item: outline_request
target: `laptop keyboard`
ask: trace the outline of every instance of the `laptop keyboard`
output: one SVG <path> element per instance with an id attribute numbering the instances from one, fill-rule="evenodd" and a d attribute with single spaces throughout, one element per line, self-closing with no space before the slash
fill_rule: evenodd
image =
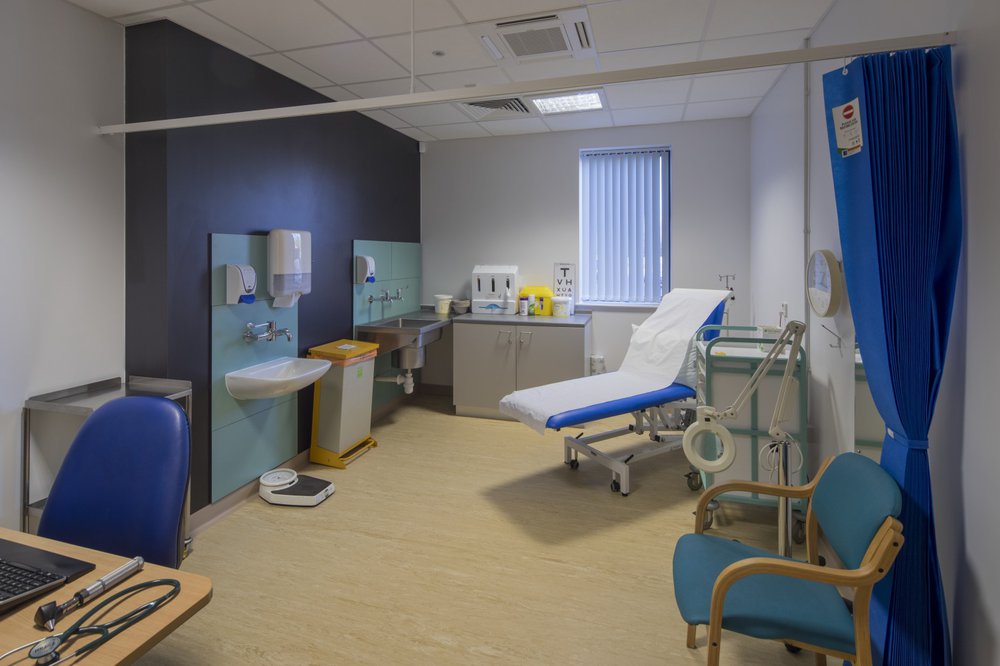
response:
<path id="1" fill-rule="evenodd" d="M 0 612 L 10 607 L 60 585 L 65 581 L 65 577 L 23 564 L 0 559 Z"/>

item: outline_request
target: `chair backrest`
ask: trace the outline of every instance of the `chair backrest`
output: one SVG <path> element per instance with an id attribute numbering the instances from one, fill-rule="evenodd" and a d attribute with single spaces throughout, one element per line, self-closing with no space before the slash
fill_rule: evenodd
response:
<path id="1" fill-rule="evenodd" d="M 901 510 L 902 500 L 900 490 L 892 477 L 872 460 L 855 453 L 844 453 L 834 458 L 822 474 L 812 495 L 810 506 L 827 540 L 847 568 L 855 569 L 859 567 L 876 533 L 889 516 L 898 517 Z"/>
<path id="2" fill-rule="evenodd" d="M 136 396 L 116 399 L 102 406 L 87 418 L 73 442 L 54 481 L 39 524 L 38 535 L 129 557 L 142 556 L 146 561 L 175 568 L 179 566 L 182 553 L 182 527 L 189 472 L 190 434 L 186 413 L 174 402 L 165 398 Z"/>

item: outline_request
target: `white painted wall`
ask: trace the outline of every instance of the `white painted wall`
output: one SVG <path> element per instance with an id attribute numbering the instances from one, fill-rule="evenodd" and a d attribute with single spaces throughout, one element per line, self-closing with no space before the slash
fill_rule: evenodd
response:
<path id="1" fill-rule="evenodd" d="M 736 273 L 737 300 L 732 303 L 731 323 L 749 321 L 750 235 L 749 119 L 710 121 L 436 142 L 429 144 L 421 166 L 423 271 L 422 303 L 431 303 L 433 293 L 468 294 L 474 264 L 518 264 L 522 284 L 552 284 L 554 262 L 578 262 L 579 149 L 663 144 L 671 147 L 672 187 L 672 287 L 720 288 L 719 274 Z M 632 331 L 630 325 L 648 317 L 648 312 L 594 312 L 593 353 L 605 355 L 609 371 L 618 368 Z"/>
<path id="2" fill-rule="evenodd" d="M 807 307 L 804 288 L 805 158 L 805 69 L 802 64 L 788 67 L 751 117 L 751 294 L 752 323 L 758 325 L 777 325 L 780 303 L 787 303 L 789 318 L 805 321 Z"/>
<path id="3" fill-rule="evenodd" d="M 949 352 L 949 362 L 932 437 L 932 464 L 939 545 L 953 625 L 956 664 L 1000 664 L 1000 580 L 995 569 L 1000 557 L 1000 521 L 996 519 L 997 479 L 1000 474 L 1000 445 L 996 432 L 997 395 L 1000 391 L 1000 358 L 993 349 L 993 332 L 1000 330 L 1000 299 L 996 287 L 1000 282 L 1000 265 L 995 258 L 1000 247 L 1000 189 L 996 180 L 1000 169 L 1000 84 L 997 67 L 1000 62 L 1000 4 L 994 0 L 975 0 L 962 25 L 961 39 L 957 51 L 959 128 L 963 143 L 967 230 L 966 247 L 966 286 L 956 316 Z"/>
<path id="4" fill-rule="evenodd" d="M 30 395 L 122 374 L 124 367 L 124 161 L 122 140 L 95 136 L 92 130 L 97 124 L 123 121 L 123 40 L 122 27 L 61 0 L 4 0 L 0 5 L 0 90 L 6 91 L 0 107 L 0 217 L 4 241 L 0 242 L 0 284 L 4 285 L 4 343 L 0 348 L 0 524 L 12 528 L 19 525 L 21 404 Z"/>

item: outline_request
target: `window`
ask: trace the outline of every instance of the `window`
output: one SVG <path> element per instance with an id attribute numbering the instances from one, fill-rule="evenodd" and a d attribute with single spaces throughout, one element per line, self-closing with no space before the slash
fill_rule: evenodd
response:
<path id="1" fill-rule="evenodd" d="M 670 211 L 669 186 L 670 150 L 664 146 L 580 151 L 580 303 L 657 304 L 669 288 L 669 225 Z"/>

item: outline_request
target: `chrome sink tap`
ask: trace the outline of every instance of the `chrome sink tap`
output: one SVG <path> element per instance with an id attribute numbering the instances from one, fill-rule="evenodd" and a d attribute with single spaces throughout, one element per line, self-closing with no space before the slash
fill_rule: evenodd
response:
<path id="1" fill-rule="evenodd" d="M 273 341 L 281 336 L 285 336 L 289 342 L 292 340 L 292 334 L 289 328 L 277 329 L 277 322 L 272 320 L 264 323 L 258 324 L 251 322 L 247 323 L 242 337 L 246 342 L 267 341 Z M 265 332 L 260 334 L 255 333 L 256 328 L 266 327 Z"/>

